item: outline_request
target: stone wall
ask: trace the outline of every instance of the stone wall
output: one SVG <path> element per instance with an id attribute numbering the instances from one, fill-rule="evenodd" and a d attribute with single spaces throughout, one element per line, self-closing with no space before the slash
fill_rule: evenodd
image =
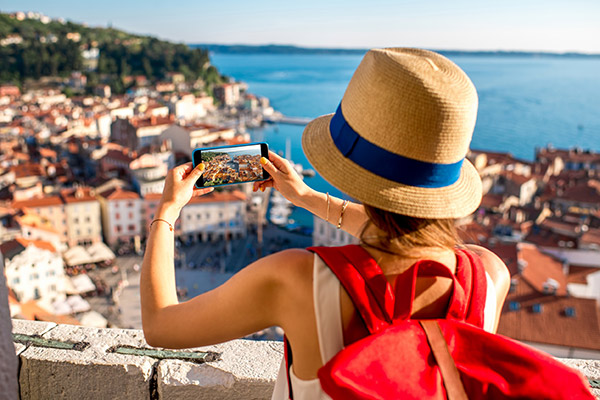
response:
<path id="1" fill-rule="evenodd" d="M 159 351 L 148 346 L 141 330 L 101 329 L 13 319 L 13 334 L 16 352 L 20 359 L 19 380 L 21 399 L 212 399 L 269 399 L 283 355 L 283 348 L 281 342 L 236 340 L 204 348 L 173 351 Z M 562 359 L 567 364 L 582 371 L 588 378 L 600 384 L 600 360 L 584 360 Z M 600 400 L 600 389 L 595 389 L 594 394 Z"/>

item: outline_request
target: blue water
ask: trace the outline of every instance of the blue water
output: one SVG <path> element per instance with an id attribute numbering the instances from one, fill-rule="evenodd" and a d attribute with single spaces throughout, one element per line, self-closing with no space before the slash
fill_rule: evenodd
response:
<path id="1" fill-rule="evenodd" d="M 471 77 L 479 93 L 479 112 L 471 148 L 476 149 L 510 152 L 517 157 L 531 161 L 535 155 L 535 148 L 551 144 L 558 148 L 581 147 L 600 151 L 600 58 L 571 58 L 476 56 L 461 55 L 449 57 Z M 250 92 L 270 98 L 272 107 L 286 115 L 313 118 L 320 115 L 334 112 L 354 71 L 363 57 L 352 55 L 278 55 L 258 54 L 246 55 L 212 54 L 212 61 L 222 73 L 248 83 Z M 275 151 L 284 151 L 286 138 L 291 138 L 291 158 L 305 166 L 309 165 L 302 152 L 300 141 L 303 128 L 299 126 L 279 125 L 253 131 L 253 140 L 266 140 Z M 338 196 L 343 195 L 318 176 L 306 180 L 309 185 L 321 191 L 328 191 Z M 302 224 L 310 225 L 310 215 L 296 211 L 292 217 Z"/>

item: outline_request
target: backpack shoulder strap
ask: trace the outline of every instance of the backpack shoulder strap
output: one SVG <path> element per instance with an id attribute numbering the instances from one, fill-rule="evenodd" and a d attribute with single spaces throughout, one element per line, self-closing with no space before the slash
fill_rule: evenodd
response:
<path id="1" fill-rule="evenodd" d="M 391 286 L 385 277 L 380 267 L 368 253 L 358 245 L 349 245 L 340 247 L 309 247 L 308 250 L 313 252 L 320 256 L 336 276 L 349 295 L 357 310 L 363 319 L 368 330 L 372 334 L 388 326 L 392 323 L 394 307 L 394 296 Z"/>
<path id="2" fill-rule="evenodd" d="M 482 328 L 484 324 L 484 314 L 487 292 L 487 284 L 486 271 L 480 258 L 474 253 L 466 249 L 456 249 L 457 259 L 457 269 L 456 274 L 458 279 L 464 287 L 468 306 L 465 321 L 471 324 Z"/>

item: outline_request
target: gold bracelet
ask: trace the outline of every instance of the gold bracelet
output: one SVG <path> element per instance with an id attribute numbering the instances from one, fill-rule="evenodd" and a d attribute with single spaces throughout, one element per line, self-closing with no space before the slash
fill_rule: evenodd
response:
<path id="1" fill-rule="evenodd" d="M 342 224 L 343 215 L 347 206 L 348 206 L 349 201 L 348 200 L 344 200 L 342 205 L 342 209 L 340 215 L 337 226 L 337 229 L 340 229 Z"/>
<path id="2" fill-rule="evenodd" d="M 326 222 L 329 222 L 330 204 L 330 196 L 328 192 L 326 193 L 327 199 L 327 205 L 326 218 Z"/>
<path id="3" fill-rule="evenodd" d="M 157 218 L 152 221 L 149 226 L 149 230 L 151 230 L 152 226 L 155 222 L 160 222 L 158 221 L 165 222 L 167 224 L 168 224 L 170 231 L 174 231 L 172 224 L 167 221 L 167 220 L 159 218 Z"/>

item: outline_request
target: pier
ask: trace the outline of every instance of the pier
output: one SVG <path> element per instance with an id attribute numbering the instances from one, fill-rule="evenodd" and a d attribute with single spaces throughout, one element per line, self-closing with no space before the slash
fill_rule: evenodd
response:
<path id="1" fill-rule="evenodd" d="M 313 119 L 305 117 L 291 117 L 280 114 L 275 114 L 275 115 L 263 118 L 263 122 L 268 123 L 275 123 L 295 125 L 306 125 Z"/>

